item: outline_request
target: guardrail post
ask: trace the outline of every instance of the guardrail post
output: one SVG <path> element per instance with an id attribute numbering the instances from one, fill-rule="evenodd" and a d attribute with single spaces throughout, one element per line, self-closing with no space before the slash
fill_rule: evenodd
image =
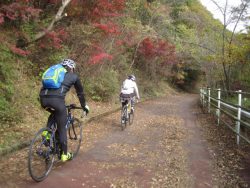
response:
<path id="1" fill-rule="evenodd" d="M 203 102 L 204 102 L 203 107 L 206 107 L 207 102 L 206 101 L 207 89 L 205 87 L 204 89 Z"/>
<path id="2" fill-rule="evenodd" d="M 202 106 L 204 109 L 204 95 L 205 93 L 204 88 L 202 88 Z"/>
<path id="3" fill-rule="evenodd" d="M 201 103 L 203 109 L 204 106 L 204 88 L 202 86 L 201 91 Z"/>
<path id="4" fill-rule="evenodd" d="M 221 98 L 221 89 L 218 89 L 218 100 L 217 98 L 218 103 L 216 113 L 217 111 L 216 115 L 217 113 L 217 124 L 219 127 L 220 119 L 220 112 L 221 100 L 220 102 Z"/>
<path id="5" fill-rule="evenodd" d="M 211 100 L 210 96 L 211 92 L 211 88 L 208 88 L 208 113 L 210 113 L 210 104 Z"/>
<path id="6" fill-rule="evenodd" d="M 237 139 L 237 145 L 239 145 L 240 139 L 240 135 L 239 137 L 240 131 L 240 127 L 241 113 L 242 98 L 241 90 L 239 90 L 238 93 L 238 112 L 236 124 Z"/>

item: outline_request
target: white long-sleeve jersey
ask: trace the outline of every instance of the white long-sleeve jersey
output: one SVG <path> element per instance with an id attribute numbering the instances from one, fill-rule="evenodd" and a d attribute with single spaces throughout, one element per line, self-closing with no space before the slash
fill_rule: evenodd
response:
<path id="1" fill-rule="evenodd" d="M 126 79 L 123 83 L 121 89 L 121 93 L 124 94 L 130 94 L 135 93 L 137 98 L 140 99 L 138 88 L 136 82 L 133 81 L 129 79 Z"/>

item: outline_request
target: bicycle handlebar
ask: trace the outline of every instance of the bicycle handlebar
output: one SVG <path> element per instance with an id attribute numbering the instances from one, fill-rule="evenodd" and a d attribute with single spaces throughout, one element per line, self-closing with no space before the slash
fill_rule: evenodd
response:
<path id="1" fill-rule="evenodd" d="M 71 109 L 84 109 L 81 107 L 77 106 L 74 104 L 69 104 L 71 105 L 66 105 L 66 107 L 68 110 L 69 113 Z M 81 116 L 82 119 L 83 117 L 88 115 L 86 114 L 88 113 L 84 112 L 83 113 Z"/>
<path id="2" fill-rule="evenodd" d="M 79 107 L 74 104 L 69 104 L 71 105 L 66 105 L 66 108 L 69 109 L 84 109 L 81 107 Z"/>

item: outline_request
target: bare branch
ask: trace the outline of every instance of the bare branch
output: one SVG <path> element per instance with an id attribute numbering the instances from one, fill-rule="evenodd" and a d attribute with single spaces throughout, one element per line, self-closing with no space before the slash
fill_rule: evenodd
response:
<path id="1" fill-rule="evenodd" d="M 141 43 L 145 38 L 142 38 L 137 44 L 137 45 L 134 52 L 132 61 L 130 65 L 129 70 L 130 70 L 135 62 L 135 60 L 137 56 L 137 52 L 139 47 Z"/>
<path id="2" fill-rule="evenodd" d="M 62 4 L 53 20 L 52 21 L 45 31 L 43 31 L 37 34 L 36 35 L 33 42 L 38 40 L 44 37 L 47 33 L 48 32 L 52 30 L 54 26 L 54 24 L 60 20 L 64 17 L 63 13 L 65 8 L 66 8 L 71 1 L 72 0 L 62 0 Z"/>
<path id="3" fill-rule="evenodd" d="M 222 7 L 214 0 L 209 0 L 215 4 L 222 14 L 224 14 L 224 11 Z"/>
<path id="4" fill-rule="evenodd" d="M 230 38 L 229 44 L 230 43 L 231 45 L 235 32 L 235 31 L 239 22 L 242 17 L 244 12 L 248 5 L 247 1 L 244 5 L 243 3 L 243 8 L 241 10 L 240 15 L 239 15 L 237 20 L 234 26 L 231 37 Z"/>

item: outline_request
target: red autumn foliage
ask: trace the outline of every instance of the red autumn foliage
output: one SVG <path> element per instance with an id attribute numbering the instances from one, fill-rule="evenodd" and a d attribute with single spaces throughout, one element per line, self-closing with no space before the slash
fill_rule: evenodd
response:
<path id="1" fill-rule="evenodd" d="M 91 57 L 90 56 L 89 64 L 102 64 L 105 59 L 108 60 L 112 60 L 113 58 L 113 56 L 108 54 L 104 52 L 99 52 L 101 53 L 98 53 L 94 55 Z"/>
<path id="2" fill-rule="evenodd" d="M 129 48 L 132 48 L 136 45 L 134 40 L 130 40 L 134 38 L 134 36 L 137 36 L 137 34 L 132 32 L 127 32 L 129 33 L 126 33 L 122 40 L 123 41 L 123 45 Z"/>
<path id="3" fill-rule="evenodd" d="M 10 49 L 13 53 L 21 56 L 26 56 L 30 54 L 30 52 L 28 51 L 26 51 L 22 49 L 18 48 L 14 46 L 11 46 Z"/>
<path id="4" fill-rule="evenodd" d="M 144 39 L 140 45 L 139 50 L 139 52 L 145 56 L 145 57 L 152 58 L 155 54 L 155 50 L 154 41 L 149 38 L 145 38 L 147 39 Z"/>
<path id="5" fill-rule="evenodd" d="M 141 55 L 148 59 L 152 59 L 156 57 L 161 58 L 164 64 L 165 63 L 175 63 L 176 61 L 176 59 L 175 46 L 166 41 L 160 39 L 156 39 L 154 40 L 150 38 L 145 38 L 140 45 L 139 50 L 138 50 Z"/>
<path id="6" fill-rule="evenodd" d="M 93 16 L 101 18 L 106 16 L 110 16 L 119 15 L 121 14 L 117 14 L 121 11 L 124 10 L 125 6 L 125 0 L 111 0 L 113 1 L 107 0 L 97 0 L 96 6 L 95 7 L 92 12 Z"/>
<path id="7" fill-rule="evenodd" d="M 111 22 L 109 22 L 105 24 L 94 23 L 93 25 L 97 28 L 101 29 L 103 31 L 107 34 L 118 34 L 120 33 L 119 28 L 117 25 Z"/>
<path id="8" fill-rule="evenodd" d="M 4 16 L 1 12 L 0 15 L 0 26 L 4 21 Z"/>
<path id="9" fill-rule="evenodd" d="M 100 44 L 97 43 L 99 42 L 93 42 L 92 45 L 91 45 L 95 52 L 103 52 L 104 51 L 102 47 L 101 48 Z"/>
<path id="10" fill-rule="evenodd" d="M 51 48 L 51 47 L 56 49 L 60 49 L 62 46 L 63 40 L 68 36 L 64 29 L 60 29 L 60 30 L 48 32 L 47 32 L 46 36 L 48 37 L 44 37 L 40 42 L 40 47 L 43 48 Z"/>
<path id="11" fill-rule="evenodd" d="M 69 14 L 70 16 L 74 16 L 80 18 L 80 17 L 89 20 L 96 22 L 101 20 L 101 19 L 109 17 L 110 18 L 115 17 L 122 16 L 121 11 L 125 9 L 126 5 L 126 3 L 125 5 L 126 0 L 101 0 L 89 1 L 77 0 L 73 0 L 70 4 L 70 10 L 71 10 Z"/>
<path id="12" fill-rule="evenodd" d="M 26 0 L 20 0 L 16 2 L 14 2 L 8 5 L 4 5 L 0 7 L 0 23 L 4 23 L 4 18 L 14 21 L 16 20 L 23 21 L 28 21 L 32 18 L 34 18 L 38 17 L 41 10 L 28 5 L 28 1 Z"/>
<path id="13" fill-rule="evenodd" d="M 122 16 L 122 12 L 126 6 L 126 0 L 98 0 L 90 1 L 76 0 L 72 0 L 66 10 L 69 16 L 79 17 L 79 20 L 83 18 L 95 22 L 94 26 L 102 31 L 108 35 L 116 35 L 120 34 L 120 29 L 118 25 L 110 21 L 105 23 L 105 18 L 111 18 L 115 17 Z M 39 0 L 14 0 L 9 3 L 0 3 L 0 24 L 6 21 L 19 21 L 17 22 L 19 25 L 20 21 L 28 21 L 32 18 L 38 17 L 43 8 L 51 5 L 59 8 L 62 3 L 62 0 L 45 0 L 47 1 Z M 64 33 L 60 31 L 47 32 L 46 36 L 39 41 L 38 42 L 41 48 L 60 48 L 65 37 Z M 100 50 L 90 59 L 93 64 L 102 62 L 102 59 L 112 59 L 112 56 Z M 120 45 L 125 44 L 124 42 L 120 41 L 116 43 Z M 35 7 L 41 7 L 41 9 L 33 8 Z M 46 6 L 38 6 L 41 4 L 46 5 Z M 101 19 L 103 23 L 99 23 Z M 85 17 L 86 14 L 90 17 Z"/>
<path id="14" fill-rule="evenodd" d="M 125 44 L 125 41 L 123 40 L 119 40 L 119 39 L 114 43 L 118 46 L 121 46 Z"/>
<path id="15" fill-rule="evenodd" d="M 124 16 L 124 14 L 112 13 L 103 13 L 103 16 L 106 17 L 120 17 Z"/>

